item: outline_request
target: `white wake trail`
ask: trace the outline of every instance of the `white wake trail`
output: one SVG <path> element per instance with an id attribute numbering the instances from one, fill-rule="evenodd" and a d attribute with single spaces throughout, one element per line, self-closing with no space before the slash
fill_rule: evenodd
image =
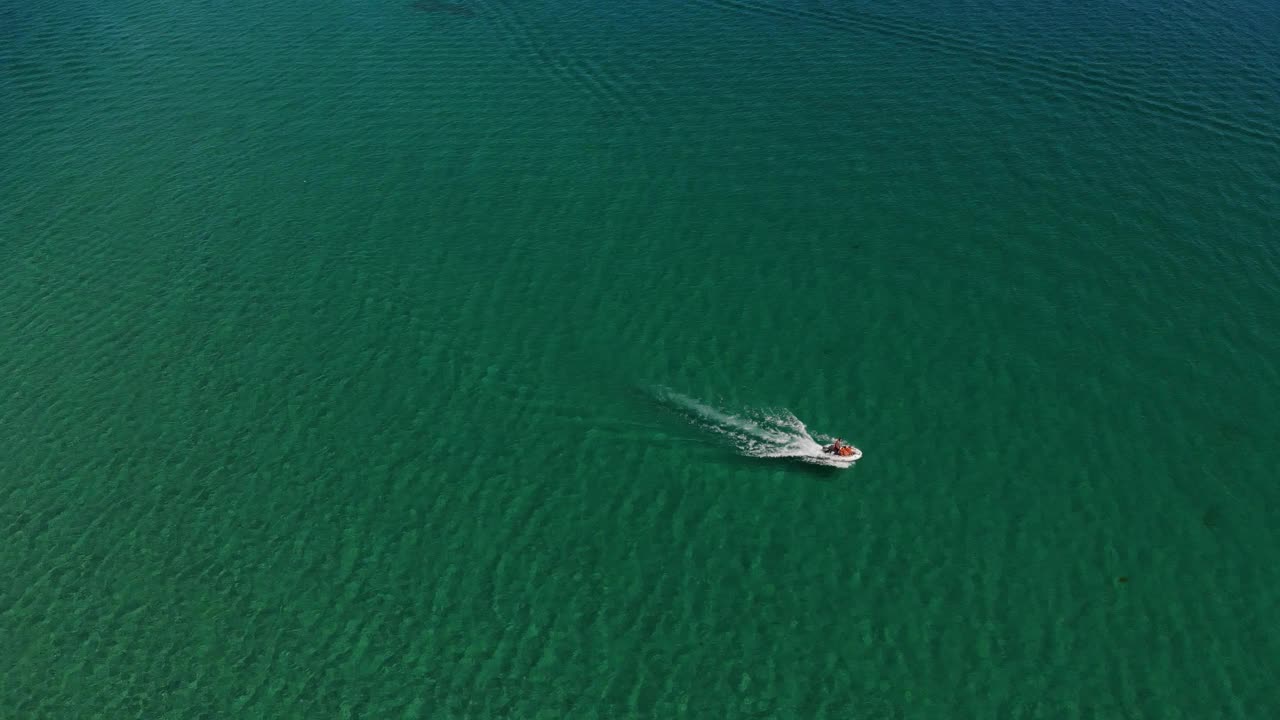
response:
<path id="1" fill-rule="evenodd" d="M 658 388 L 655 392 L 660 400 L 680 412 L 696 425 L 726 437 L 745 456 L 765 458 L 793 458 L 810 463 L 846 468 L 862 456 L 860 451 L 850 458 L 823 453 L 824 442 L 834 439 L 825 435 L 813 436 L 804 423 L 788 410 L 751 410 L 735 412 L 719 408 L 665 388 Z"/>

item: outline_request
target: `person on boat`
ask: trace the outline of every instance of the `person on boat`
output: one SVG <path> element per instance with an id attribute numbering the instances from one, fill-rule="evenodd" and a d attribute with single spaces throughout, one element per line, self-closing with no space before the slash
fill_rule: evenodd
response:
<path id="1" fill-rule="evenodd" d="M 823 449 L 825 452 L 843 457 L 848 457 L 854 455 L 855 450 L 852 445 L 845 444 L 841 439 L 836 438 L 832 444 Z"/>

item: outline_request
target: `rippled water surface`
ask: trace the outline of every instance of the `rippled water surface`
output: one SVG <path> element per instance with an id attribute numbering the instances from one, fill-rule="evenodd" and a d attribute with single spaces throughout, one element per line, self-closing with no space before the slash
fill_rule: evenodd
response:
<path id="1" fill-rule="evenodd" d="M 0 623 L 0 718 L 106 718 L 1243 718 L 1279 717 L 1280 514 L 1280 12 L 1272 2 L 1008 2 L 346 0 L 309 2 L 0 1 Z M 847 470 L 802 462 L 835 435 L 865 453 Z"/>

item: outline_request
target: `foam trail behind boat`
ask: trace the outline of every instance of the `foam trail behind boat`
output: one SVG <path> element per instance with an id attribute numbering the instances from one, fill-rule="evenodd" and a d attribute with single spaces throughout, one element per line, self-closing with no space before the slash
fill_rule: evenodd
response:
<path id="1" fill-rule="evenodd" d="M 824 453 L 822 440 L 831 440 L 826 436 L 814 437 L 802 421 L 788 410 L 756 410 L 732 411 L 720 408 L 665 388 L 655 388 L 655 394 L 660 401 L 679 412 L 696 425 L 725 437 L 745 456 L 767 458 L 794 458 L 813 463 L 847 468 L 857 458 L 839 457 Z"/>

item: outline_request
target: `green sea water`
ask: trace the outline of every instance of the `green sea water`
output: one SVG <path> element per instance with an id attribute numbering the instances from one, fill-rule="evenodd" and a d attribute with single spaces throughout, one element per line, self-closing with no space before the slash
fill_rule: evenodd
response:
<path id="1" fill-rule="evenodd" d="M 321 0 L 317 2 L 0 2 L 0 718 L 1061 718 L 1258 719 L 1280 716 L 1280 412 L 1280 11 L 1271 3 L 849 1 Z M 772 457 L 837 434 L 866 454 L 849 470 Z"/>

